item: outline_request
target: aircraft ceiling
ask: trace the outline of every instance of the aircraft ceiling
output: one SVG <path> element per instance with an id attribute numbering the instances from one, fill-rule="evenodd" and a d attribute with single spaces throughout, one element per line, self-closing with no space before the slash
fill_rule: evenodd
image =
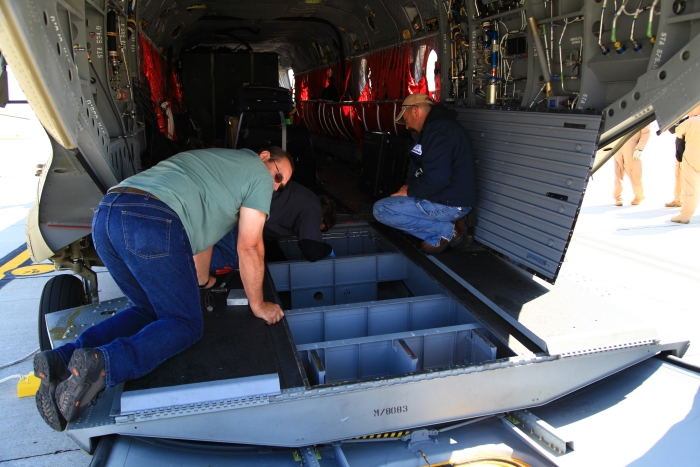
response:
<path id="1" fill-rule="evenodd" d="M 280 65 L 293 67 L 296 73 L 333 62 L 339 58 L 362 52 L 367 47 L 373 49 L 400 42 L 406 29 L 417 35 L 425 31 L 414 31 L 408 18 L 413 10 L 406 11 L 403 5 L 393 0 L 365 0 L 361 2 L 346 0 L 306 0 L 307 4 L 304 0 L 271 1 L 249 0 L 219 0 L 198 2 L 194 0 L 139 0 L 136 5 L 138 18 L 146 34 L 158 45 L 166 49 L 172 46 L 172 55 L 177 56 L 183 51 L 199 46 L 227 47 L 232 50 L 251 50 L 257 52 L 277 52 L 280 56 Z M 409 5 L 418 11 L 423 21 L 439 16 L 435 4 L 427 0 L 417 0 Z M 323 57 L 316 51 L 322 49 Z M 342 50 L 337 46 L 342 41 Z"/>

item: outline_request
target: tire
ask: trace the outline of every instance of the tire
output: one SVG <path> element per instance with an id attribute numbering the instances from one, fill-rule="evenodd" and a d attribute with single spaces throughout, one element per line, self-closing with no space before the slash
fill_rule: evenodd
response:
<path id="1" fill-rule="evenodd" d="M 38 323 L 39 346 L 41 351 L 52 349 L 47 328 L 45 318 L 46 314 L 79 306 L 85 304 L 86 300 L 84 286 L 82 280 L 75 276 L 71 275 L 59 275 L 52 278 L 45 284 L 39 306 Z"/>

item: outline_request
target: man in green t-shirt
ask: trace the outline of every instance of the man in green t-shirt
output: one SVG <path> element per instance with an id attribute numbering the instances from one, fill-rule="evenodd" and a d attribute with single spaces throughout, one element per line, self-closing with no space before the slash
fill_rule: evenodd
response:
<path id="1" fill-rule="evenodd" d="M 180 153 L 139 174 L 132 176 L 108 191 L 93 216 L 92 237 L 99 256 L 132 306 L 83 332 L 75 342 L 38 354 L 34 361 L 35 373 L 42 381 L 35 400 L 40 414 L 52 428 L 63 431 L 67 422 L 76 419 L 102 389 L 146 375 L 167 359 L 189 347 L 201 337 L 203 328 L 198 289 L 214 286 L 209 271 L 212 246 L 237 224 L 240 231 L 238 246 L 241 278 L 252 312 L 268 324 L 277 323 L 284 315 L 278 304 L 264 301 L 262 287 L 265 269 L 262 231 L 269 212 L 272 193 L 290 180 L 293 169 L 292 159 L 284 150 L 273 147 L 255 153 L 249 150 L 207 149 Z"/>

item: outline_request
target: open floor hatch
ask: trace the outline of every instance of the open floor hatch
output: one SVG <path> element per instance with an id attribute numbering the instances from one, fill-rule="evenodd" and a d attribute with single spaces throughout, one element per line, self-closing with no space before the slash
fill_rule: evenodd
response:
<path id="1" fill-rule="evenodd" d="M 69 424 L 68 434 L 87 451 L 93 438 L 113 433 L 207 441 L 280 446 L 302 446 L 542 405 L 666 349 L 682 355 L 686 343 L 661 343 L 652 330 L 628 333 L 623 340 L 611 334 L 606 342 L 604 329 L 594 340 L 578 339 L 587 346 L 558 352 L 525 352 L 510 347 L 509 337 L 480 322 L 475 313 L 406 254 L 367 223 L 337 226 L 324 236 L 337 255 L 313 264 L 301 260 L 294 238 L 281 243 L 291 261 L 270 264 L 264 291 L 266 299 L 282 302 L 287 317 L 272 327 L 255 318 L 247 306 L 226 306 L 226 291 L 202 293 L 205 336 L 189 349 L 163 363 L 154 373 L 109 390 L 77 420 Z M 128 301 L 121 299 L 46 315 L 54 347 L 76 337 L 79 330 L 128 306 Z"/>

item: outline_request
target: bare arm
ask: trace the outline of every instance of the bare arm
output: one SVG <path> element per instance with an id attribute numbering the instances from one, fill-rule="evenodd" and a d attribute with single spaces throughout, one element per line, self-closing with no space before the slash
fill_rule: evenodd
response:
<path id="1" fill-rule="evenodd" d="M 240 274 L 250 307 L 256 317 L 263 319 L 268 324 L 274 324 L 285 315 L 277 304 L 264 301 L 262 288 L 265 271 L 264 258 L 264 248 L 262 233 L 266 217 L 265 213 L 251 208 L 241 207 L 239 217 L 239 233 L 237 249 L 239 257 Z"/>
<path id="2" fill-rule="evenodd" d="M 209 247 L 209 248 L 193 256 L 194 261 L 197 274 L 198 282 L 200 286 L 204 285 L 208 288 L 212 287 L 216 280 L 210 276 L 209 270 L 213 251 L 213 247 Z M 212 284 L 212 279 L 214 280 Z"/>

